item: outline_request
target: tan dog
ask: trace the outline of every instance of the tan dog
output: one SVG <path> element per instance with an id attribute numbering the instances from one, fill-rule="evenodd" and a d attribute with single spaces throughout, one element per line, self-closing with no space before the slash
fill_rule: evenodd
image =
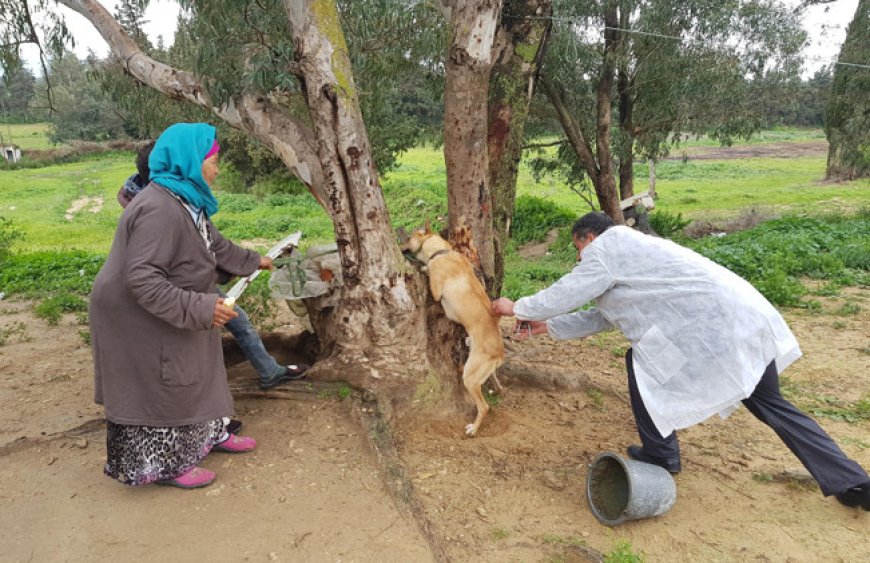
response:
<path id="1" fill-rule="evenodd" d="M 426 229 L 421 229 L 412 233 L 401 249 L 415 253 L 417 259 L 427 265 L 430 289 L 433 298 L 441 303 L 448 318 L 463 325 L 468 334 L 469 354 L 463 370 L 463 383 L 476 405 L 477 415 L 473 423 L 466 425 L 465 433 L 474 437 L 490 408 L 484 398 L 481 387 L 491 375 L 497 388 L 502 390 L 494 372 L 502 364 L 504 356 L 504 346 L 496 317 L 491 314 L 490 301 L 484 288 L 475 275 L 469 260 L 453 249 L 450 243 L 431 231 L 427 225 Z"/>

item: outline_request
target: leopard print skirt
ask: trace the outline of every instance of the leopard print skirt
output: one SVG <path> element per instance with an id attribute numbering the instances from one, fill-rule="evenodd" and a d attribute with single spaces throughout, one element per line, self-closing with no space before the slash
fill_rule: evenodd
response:
<path id="1" fill-rule="evenodd" d="M 160 427 L 119 425 L 107 420 L 107 462 L 104 469 L 105 474 L 125 484 L 136 486 L 149 484 L 155 481 L 179 477 L 197 465 L 210 451 L 213 445 L 221 439 L 224 433 L 224 420 L 219 418 L 208 422 L 177 427 Z"/>

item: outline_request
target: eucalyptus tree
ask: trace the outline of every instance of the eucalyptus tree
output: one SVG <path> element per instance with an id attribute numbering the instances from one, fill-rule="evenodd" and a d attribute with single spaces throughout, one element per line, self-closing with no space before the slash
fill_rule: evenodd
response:
<path id="1" fill-rule="evenodd" d="M 554 4 L 554 28 L 541 73 L 542 87 L 563 130 L 556 166 L 575 184 L 591 183 L 600 208 L 620 223 L 624 220 L 619 201 L 633 195 L 633 167 L 635 154 L 654 159 L 665 153 L 670 144 L 685 134 L 707 134 L 726 143 L 736 136 L 746 136 L 760 126 L 764 114 L 753 99 L 760 93 L 751 87 L 753 79 L 796 76 L 799 69 L 798 52 L 805 39 L 796 14 L 780 3 L 759 0 L 710 2 L 705 0 L 557 0 Z M 554 164 L 538 161 L 541 170 Z"/>
<path id="2" fill-rule="evenodd" d="M 29 121 L 32 117 L 30 108 L 35 92 L 36 79 L 30 70 L 26 68 L 20 68 L 7 74 L 3 74 L 0 78 L 0 116 L 11 121 Z"/>
<path id="3" fill-rule="evenodd" d="M 834 73 L 826 115 L 826 133 L 829 143 L 829 149 L 826 173 L 827 178 L 852 179 L 870 175 L 870 68 L 866 68 L 870 60 L 870 0 L 860 0 L 840 52 Z"/>
<path id="4" fill-rule="evenodd" d="M 277 156 L 304 185 L 332 218 L 344 279 L 337 298 L 310 299 L 306 302 L 319 342 L 319 357 L 312 374 L 323 379 L 342 379 L 358 387 L 380 391 L 387 407 L 423 389 L 437 397 L 460 396 L 455 366 L 460 340 L 437 306 L 433 308 L 424 277 L 401 256 L 379 182 L 378 164 L 388 168 L 390 158 L 418 135 L 413 122 L 383 120 L 384 138 L 394 139 L 374 146 L 370 132 L 379 130 L 364 119 L 366 114 L 383 115 L 385 106 L 405 100 L 402 84 L 414 80 L 444 81 L 445 159 L 448 165 L 448 205 L 451 223 L 462 218 L 474 229 L 475 243 L 488 255 L 488 274 L 492 276 L 491 233 L 487 124 L 489 82 L 496 52 L 509 64 L 522 65 L 525 99 L 531 94 L 536 57 L 520 44 L 535 26 L 512 26 L 518 33 L 503 29 L 501 0 L 429 1 L 348 0 L 337 4 L 334 0 L 181 1 L 190 20 L 172 57 L 162 60 L 143 49 L 96 0 L 57 0 L 88 19 L 109 45 L 113 57 L 142 85 L 196 108 L 252 137 Z M 536 54 L 543 43 L 540 33 L 531 38 Z M 29 7 L 46 9 L 50 0 L 35 0 Z M 507 45 L 521 46 L 519 62 L 509 60 L 516 51 Z M 498 34 L 505 34 L 501 49 L 493 49 Z M 499 97 L 513 104 L 521 96 L 507 95 Z M 519 119 L 504 121 L 521 132 Z"/>

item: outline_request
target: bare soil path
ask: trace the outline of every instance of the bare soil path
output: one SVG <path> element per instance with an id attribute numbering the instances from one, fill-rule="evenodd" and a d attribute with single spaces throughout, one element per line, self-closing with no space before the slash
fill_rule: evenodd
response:
<path id="1" fill-rule="evenodd" d="M 298 384 L 280 400 L 244 397 L 235 402 L 246 433 L 259 439 L 260 449 L 249 455 L 212 454 L 203 465 L 219 473 L 217 482 L 207 489 L 188 491 L 152 486 L 133 490 L 102 476 L 105 448 L 101 409 L 92 403 L 92 365 L 89 348 L 73 315 L 53 327 L 32 316 L 29 303 L 0 301 L 0 406 L 0 559 L 7 561 L 431 561 L 591 561 L 623 540 L 649 561 L 866 561 L 870 514 L 843 507 L 800 479 L 800 466 L 773 433 L 742 409 L 726 420 L 714 419 L 681 433 L 684 471 L 676 478 L 678 499 L 673 509 L 661 517 L 608 528 L 593 518 L 585 499 L 585 467 L 601 451 L 621 452 L 637 440 L 626 396 L 622 357 L 626 344 L 616 333 L 561 343 L 542 338 L 514 345 L 500 379 L 509 387 L 475 439 L 462 438 L 466 416 L 420 414 L 396 431 L 396 449 L 416 511 L 389 492 L 392 479 L 372 449 L 363 401 L 341 398 L 315 385 Z M 785 311 L 806 356 L 786 371 L 788 388 L 799 405 L 823 399 L 849 405 L 867 396 L 870 385 L 870 291 L 849 289 L 840 297 L 825 299 L 822 312 Z M 870 469 L 870 419 L 849 422 L 816 417 L 849 455 Z M 255 374 L 247 363 L 229 368 L 234 385 L 251 381 Z M 861 308 L 855 315 L 836 315 L 846 301 Z"/>

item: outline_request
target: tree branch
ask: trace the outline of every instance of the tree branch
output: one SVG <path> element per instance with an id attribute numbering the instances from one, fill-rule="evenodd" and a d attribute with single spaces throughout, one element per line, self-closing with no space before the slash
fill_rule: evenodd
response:
<path id="1" fill-rule="evenodd" d="M 547 75 L 542 72 L 540 76 L 540 81 L 548 98 L 556 111 L 560 122 L 566 134 L 568 140 L 574 149 L 577 156 L 593 183 L 597 185 L 599 170 L 590 146 L 587 139 L 569 111 L 556 88 Z"/>
<path id="2" fill-rule="evenodd" d="M 527 144 L 522 146 L 522 150 L 541 148 L 545 148 L 555 146 L 560 146 L 568 142 L 568 139 L 561 139 L 556 141 L 545 143 L 535 143 Z"/>
<path id="3" fill-rule="evenodd" d="M 322 166 L 316 152 L 316 142 L 314 134 L 302 121 L 279 110 L 264 96 L 245 94 L 218 107 L 214 105 L 202 82 L 190 72 L 173 68 L 146 55 L 124 31 L 107 10 L 95 0 L 57 0 L 62 4 L 77 12 L 90 21 L 109 45 L 111 51 L 121 62 L 128 73 L 142 83 L 175 99 L 182 99 L 205 108 L 230 125 L 247 133 L 258 140 L 275 153 L 285 164 L 305 185 L 322 206 L 326 208 Z"/>
<path id="4" fill-rule="evenodd" d="M 39 50 L 39 60 L 46 86 L 46 92 L 49 116 L 50 117 L 55 110 L 53 103 L 52 89 L 49 72 L 46 63 L 45 53 L 41 43 L 38 38 L 35 27 L 32 20 L 29 5 L 26 0 L 23 1 L 25 19 L 30 32 L 30 42 L 35 43 Z"/>

